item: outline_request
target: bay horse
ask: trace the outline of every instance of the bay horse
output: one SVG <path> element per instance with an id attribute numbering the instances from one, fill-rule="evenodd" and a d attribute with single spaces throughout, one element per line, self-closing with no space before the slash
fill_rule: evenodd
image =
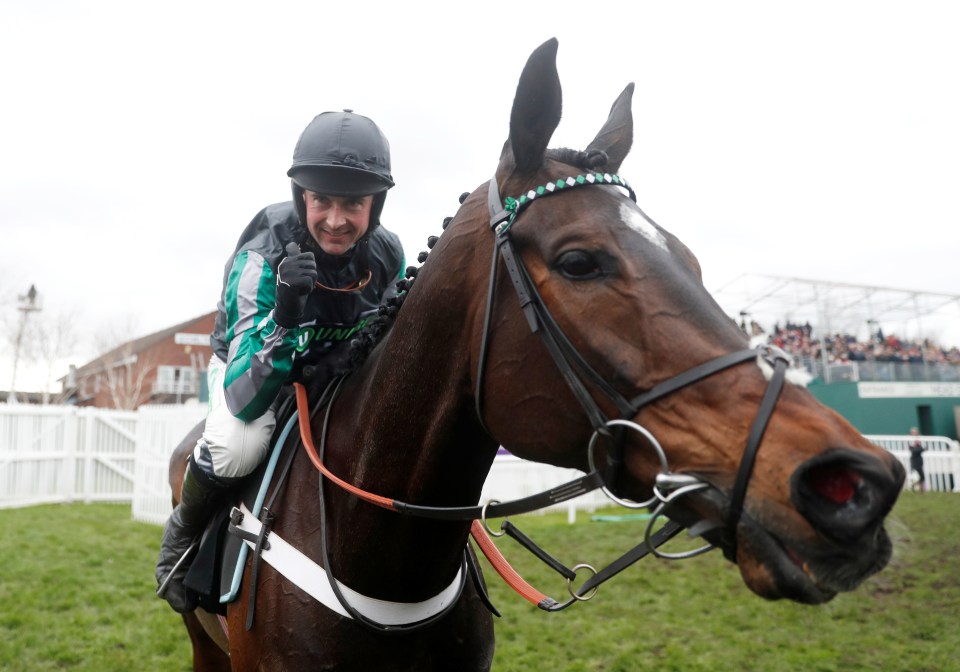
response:
<path id="1" fill-rule="evenodd" d="M 616 174 L 632 143 L 631 83 L 616 100 L 604 125 L 584 151 L 547 148 L 561 115 L 561 89 L 556 66 L 557 40 L 551 39 L 532 52 L 519 79 L 505 145 L 492 179 L 465 196 L 404 293 L 402 307 L 385 311 L 388 324 L 321 412 L 300 413 L 307 433 L 320 440 L 324 467 L 351 486 L 409 505 L 403 513 L 475 509 L 499 445 L 524 459 L 582 470 L 620 503 L 652 507 L 700 535 L 738 566 L 745 585 L 760 597 L 818 604 L 854 587 L 888 563 L 892 545 L 882 525 L 903 484 L 901 464 L 788 377 L 786 355 L 772 348 L 751 349 L 746 336 L 704 289 L 697 260 L 688 248 L 641 212 L 630 184 Z M 195 670 L 490 670 L 495 632 L 480 580 L 463 579 L 472 520 L 399 514 L 319 477 L 300 438 L 268 539 L 284 539 L 335 577 L 350 601 L 423 605 L 456 587 L 452 599 L 424 622 L 391 626 L 348 609 L 346 615 L 320 603 L 267 563 L 260 567 L 254 589 L 245 579 L 239 599 L 229 605 L 223 628 L 202 611 L 184 616 L 193 641 Z M 171 462 L 172 489 L 177 493 L 184 457 L 175 454 Z M 249 591 L 257 590 L 256 616 L 246 629 Z M 483 523 L 500 509 L 494 501 L 481 509 Z"/>

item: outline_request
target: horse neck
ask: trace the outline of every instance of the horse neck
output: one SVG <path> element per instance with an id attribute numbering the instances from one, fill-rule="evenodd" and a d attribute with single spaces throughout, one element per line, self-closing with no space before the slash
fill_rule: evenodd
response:
<path id="1" fill-rule="evenodd" d="M 496 451 L 497 443 L 484 433 L 474 410 L 471 385 L 471 354 L 477 316 L 483 312 L 475 297 L 483 280 L 466 278 L 459 262 L 457 279 L 444 274 L 441 255 L 424 266 L 387 337 L 372 353 L 364 365 L 348 377 L 332 408 L 325 459 L 333 471 L 355 485 L 376 494 L 409 503 L 433 506 L 470 506 L 476 504 Z M 357 502 L 340 491 L 330 493 L 332 533 L 353 535 L 352 547 L 338 560 L 345 565 L 353 560 L 345 554 L 374 552 L 382 558 L 389 553 L 390 568 L 368 587 L 376 593 L 391 589 L 387 576 L 421 577 L 436 589 L 436 575 L 447 579 L 466 543 L 469 522 L 439 522 L 409 517 Z M 359 571 L 352 578 L 362 584 L 371 579 Z"/>
<path id="2" fill-rule="evenodd" d="M 476 415 L 473 397 L 473 357 L 480 335 L 493 240 L 481 209 L 463 206 L 464 217 L 444 233 L 420 271 L 390 331 L 343 391 L 340 413 L 346 406 L 351 419 L 345 424 L 357 433 L 349 442 L 361 452 L 353 457 L 374 462 L 385 459 L 399 468 L 396 478 L 401 494 L 415 498 L 453 500 L 462 505 L 464 496 L 479 495 L 479 489 L 495 454 L 496 443 L 486 435 Z M 465 493 L 466 482 L 477 486 Z M 450 478 L 455 477 L 459 485 L 451 487 Z"/>
<path id="3" fill-rule="evenodd" d="M 416 344 L 405 343 L 405 322 L 398 320 L 391 337 L 375 350 L 369 363 L 351 377 L 354 384 L 346 386 L 335 404 L 335 419 L 331 420 L 331 460 L 348 457 L 346 467 L 359 482 L 381 490 L 388 488 L 391 497 L 412 503 L 459 505 L 477 503 L 464 500 L 466 486 L 471 482 L 479 489 L 495 453 L 496 443 L 484 434 L 476 416 L 472 398 L 466 391 L 469 379 L 468 356 L 455 348 L 443 349 L 429 343 L 451 342 L 460 335 L 461 328 L 445 330 L 435 341 L 418 327 Z M 376 465 L 390 465 L 389 472 Z"/>

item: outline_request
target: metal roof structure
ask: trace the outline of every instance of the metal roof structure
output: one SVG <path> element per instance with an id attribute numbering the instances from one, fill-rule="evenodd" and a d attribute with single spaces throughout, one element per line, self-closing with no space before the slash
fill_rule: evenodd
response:
<path id="1" fill-rule="evenodd" d="M 790 277 L 744 274 L 711 292 L 715 299 L 738 323 L 756 321 L 769 333 L 777 323 L 782 327 L 788 323 L 801 324 L 809 323 L 817 334 L 849 334 L 865 340 L 879 328 L 886 334 L 896 334 L 899 338 L 916 339 L 928 338 L 945 346 L 960 345 L 960 294 L 937 293 L 898 288 L 871 286 Z"/>

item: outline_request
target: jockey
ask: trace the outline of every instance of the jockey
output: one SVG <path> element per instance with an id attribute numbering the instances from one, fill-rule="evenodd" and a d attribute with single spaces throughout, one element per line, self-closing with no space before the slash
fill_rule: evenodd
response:
<path id="1" fill-rule="evenodd" d="M 292 180 L 293 201 L 268 206 L 258 213 L 243 232 L 226 267 L 216 323 L 211 338 L 213 353 L 208 369 L 210 403 L 203 433 L 187 465 L 179 502 L 165 526 L 156 572 L 162 595 L 180 614 L 194 610 L 197 601 L 183 586 L 186 562 L 167 580 L 222 500 L 222 492 L 253 471 L 265 457 L 276 423 L 276 411 L 306 365 L 328 380 L 345 362 L 350 338 L 376 313 L 381 302 L 395 295 L 405 266 L 400 238 L 379 225 L 387 190 L 393 186 L 388 141 L 373 120 L 348 110 L 318 114 L 303 132 L 294 150 L 293 163 L 287 174 Z"/>

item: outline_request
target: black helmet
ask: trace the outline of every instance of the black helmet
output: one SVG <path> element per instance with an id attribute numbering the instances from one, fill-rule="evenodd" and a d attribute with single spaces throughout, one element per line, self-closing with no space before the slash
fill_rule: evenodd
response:
<path id="1" fill-rule="evenodd" d="M 302 221 L 305 225 L 305 213 L 302 194 L 304 190 L 335 196 L 356 196 L 375 195 L 370 221 L 370 230 L 379 224 L 379 216 L 385 200 L 385 192 L 394 185 L 391 172 L 389 143 L 376 124 L 369 118 L 346 109 L 341 112 L 325 112 L 316 116 L 302 133 L 294 150 L 293 163 L 287 174 L 292 180 L 295 205 Z"/>

